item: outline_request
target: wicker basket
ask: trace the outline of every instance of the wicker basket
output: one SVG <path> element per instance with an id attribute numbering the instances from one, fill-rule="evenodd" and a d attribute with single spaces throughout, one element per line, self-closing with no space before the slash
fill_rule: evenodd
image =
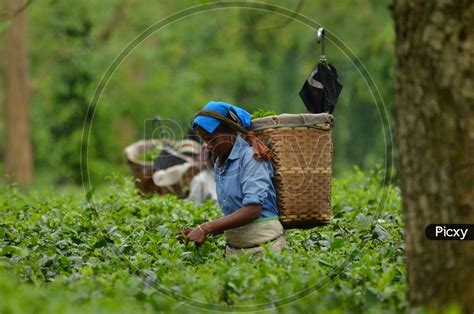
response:
<path id="1" fill-rule="evenodd" d="M 146 194 L 153 193 L 158 193 L 162 194 L 161 189 L 154 184 L 152 178 L 154 171 L 154 161 L 144 161 L 139 159 L 139 156 L 143 155 L 146 152 L 153 149 L 162 143 L 158 140 L 141 140 L 126 147 L 124 151 L 129 167 L 135 179 L 135 184 L 138 189 L 142 192 Z"/>
<path id="2" fill-rule="evenodd" d="M 177 180 L 177 183 L 169 186 L 157 186 L 153 180 L 153 174 L 158 170 L 155 162 L 140 160 L 140 157 L 146 152 L 153 149 L 157 146 L 163 144 L 162 140 L 151 139 L 149 140 L 141 140 L 126 147 L 124 151 L 129 167 L 135 179 L 135 185 L 140 191 L 146 194 L 154 193 L 165 194 L 174 194 L 180 198 L 185 198 L 189 192 L 189 185 L 192 179 L 200 170 L 197 163 L 194 162 L 192 157 L 182 153 L 191 153 L 191 155 L 196 155 L 200 153 L 201 145 L 193 141 L 188 140 L 168 141 L 166 143 L 173 155 L 172 157 L 181 159 L 185 162 L 191 162 L 192 166 Z"/>
<path id="3" fill-rule="evenodd" d="M 311 228 L 329 223 L 331 214 L 331 188 L 332 166 L 332 153 L 333 149 L 331 133 L 333 119 L 332 115 L 324 113 L 322 114 L 285 114 L 252 120 L 251 128 L 273 151 L 275 171 L 274 182 L 277 193 L 277 199 L 280 215 L 280 221 L 286 229 L 297 228 Z"/>

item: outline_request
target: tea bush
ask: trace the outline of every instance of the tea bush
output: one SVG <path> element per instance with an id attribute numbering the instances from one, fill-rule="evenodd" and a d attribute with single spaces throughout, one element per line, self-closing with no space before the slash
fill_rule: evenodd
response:
<path id="1" fill-rule="evenodd" d="M 200 205 L 171 196 L 144 198 L 138 195 L 131 179 L 118 176 L 111 178 L 112 183 L 107 187 L 88 194 L 86 198 L 70 193 L 40 192 L 24 193 L 11 186 L 0 189 L 0 313 L 29 312 L 33 313 L 136 312 L 168 312 L 187 313 L 210 309 L 222 311 L 233 310 L 259 311 L 269 308 L 272 312 L 293 313 L 305 312 L 356 313 L 402 312 L 406 310 L 403 233 L 399 191 L 397 187 L 383 184 L 385 175 L 378 168 L 365 175 L 356 168 L 352 173 L 333 181 L 333 218 L 331 224 L 309 230 L 289 230 L 286 234 L 290 246 L 278 255 L 268 251 L 260 261 L 247 255 L 223 257 L 225 242 L 222 236 L 210 237 L 202 247 L 181 243 L 176 238 L 176 231 L 221 216 L 218 207 L 210 202 Z"/>
<path id="2" fill-rule="evenodd" d="M 278 114 L 274 111 L 267 111 L 263 109 L 259 108 L 258 109 L 254 111 L 251 115 L 251 119 L 263 118 L 264 117 L 277 115 Z"/>

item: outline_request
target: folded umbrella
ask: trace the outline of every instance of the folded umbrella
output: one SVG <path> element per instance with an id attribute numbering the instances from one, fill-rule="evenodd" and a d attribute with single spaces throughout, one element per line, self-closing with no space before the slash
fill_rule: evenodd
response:
<path id="1" fill-rule="evenodd" d="M 318 40 L 321 44 L 321 56 L 319 62 L 305 81 L 299 93 L 300 96 L 308 111 L 312 113 L 320 113 L 324 112 L 331 113 L 334 111 L 338 98 L 343 86 L 338 80 L 338 75 L 334 66 L 327 63 L 326 57 L 324 53 L 324 29 L 320 28 L 318 31 Z"/>

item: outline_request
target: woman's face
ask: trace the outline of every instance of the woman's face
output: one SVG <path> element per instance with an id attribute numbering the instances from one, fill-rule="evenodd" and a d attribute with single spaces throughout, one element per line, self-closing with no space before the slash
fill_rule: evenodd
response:
<path id="1" fill-rule="evenodd" d="M 220 158 L 226 158 L 230 153 L 233 147 L 235 139 L 235 135 L 226 133 L 222 133 L 217 131 L 211 134 L 207 132 L 202 128 L 198 127 L 197 129 L 201 137 L 206 143 L 209 150 Z"/>

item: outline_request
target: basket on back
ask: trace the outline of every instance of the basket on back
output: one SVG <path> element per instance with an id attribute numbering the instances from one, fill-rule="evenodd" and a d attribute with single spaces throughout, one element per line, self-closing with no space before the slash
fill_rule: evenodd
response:
<path id="1" fill-rule="evenodd" d="M 135 184 L 138 189 L 145 194 L 154 193 L 164 194 L 171 193 L 176 195 L 181 198 L 185 197 L 189 191 L 189 183 L 193 177 L 199 170 L 192 157 L 200 152 L 201 146 L 199 143 L 190 140 L 168 141 L 164 142 L 160 140 L 152 139 L 147 140 L 141 140 L 126 147 L 124 151 L 129 167 L 135 179 Z M 183 173 L 176 171 L 167 174 L 175 177 L 170 184 L 160 185 L 156 185 L 154 176 L 158 170 L 171 169 L 175 166 L 185 164 L 189 164 L 189 167 L 181 168 L 186 170 Z M 152 160 L 144 160 L 143 158 L 145 153 L 152 151 L 157 147 L 161 147 L 161 151 L 159 157 Z M 190 153 L 192 156 L 184 155 Z"/>
<path id="2" fill-rule="evenodd" d="M 320 114 L 284 114 L 256 119 L 252 120 L 250 129 L 256 132 L 257 136 L 265 142 L 273 151 L 273 160 L 275 168 L 274 182 L 277 193 L 277 199 L 280 215 L 280 220 L 285 228 L 310 228 L 329 223 L 331 214 L 331 189 L 332 167 L 332 153 L 333 149 L 331 132 L 333 117 L 325 112 Z"/>
<path id="3" fill-rule="evenodd" d="M 154 185 L 152 177 L 154 172 L 154 161 L 148 160 L 142 160 L 140 157 L 148 151 L 153 150 L 157 146 L 161 144 L 161 141 L 157 140 L 141 140 L 126 147 L 124 151 L 129 167 L 135 179 L 135 184 L 138 189 L 144 193 L 155 193 L 153 192 L 161 193 L 160 188 Z"/>

